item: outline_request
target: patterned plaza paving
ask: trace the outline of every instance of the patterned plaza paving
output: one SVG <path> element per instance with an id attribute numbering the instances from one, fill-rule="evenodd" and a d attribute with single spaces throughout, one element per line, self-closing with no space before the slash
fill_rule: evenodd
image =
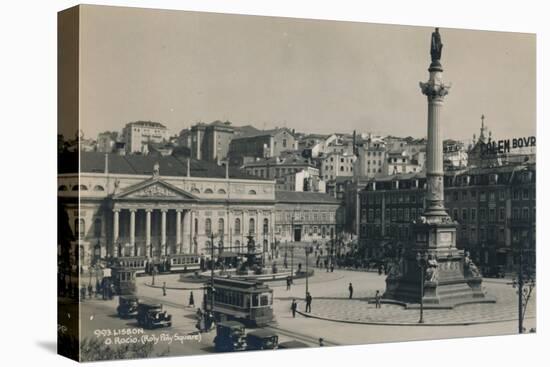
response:
<path id="1" fill-rule="evenodd" d="M 417 324 L 419 319 L 419 309 L 407 309 L 401 306 L 392 304 L 382 304 L 378 310 L 374 304 L 367 302 L 366 297 L 373 297 L 375 292 L 355 295 L 354 299 L 348 299 L 346 294 L 339 294 L 332 297 L 318 297 L 313 299 L 312 306 L 312 312 L 307 314 L 303 313 L 305 309 L 305 302 L 299 302 L 299 312 L 305 316 L 313 317 L 335 321 L 374 324 L 393 324 L 398 325 Z M 516 292 L 511 286 L 504 284 L 486 284 L 484 284 L 488 294 L 496 298 L 496 304 L 474 304 L 458 306 L 451 310 L 424 310 L 424 317 L 425 325 L 460 325 L 518 320 L 518 304 Z M 535 318 L 536 301 L 535 292 L 533 292 L 526 314 L 526 318 Z"/>

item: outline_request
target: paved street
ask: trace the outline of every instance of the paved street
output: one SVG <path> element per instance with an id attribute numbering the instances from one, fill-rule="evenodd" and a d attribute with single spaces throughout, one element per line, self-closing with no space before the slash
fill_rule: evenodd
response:
<path id="1" fill-rule="evenodd" d="M 406 310 L 402 306 L 383 304 L 381 309 L 375 309 L 374 304 L 368 304 L 365 298 L 372 297 L 377 289 L 384 291 L 384 277 L 376 273 L 340 270 L 328 273 L 322 269 L 315 269 L 316 273 L 307 283 L 313 298 L 311 318 L 298 314 L 296 318 L 292 318 L 289 305 L 294 297 L 299 301 L 299 312 L 304 310 L 305 279 L 298 279 L 288 292 L 284 281 L 268 283 L 274 290 L 274 311 L 277 321 L 270 327 L 280 335 L 280 342 L 295 339 L 312 346 L 317 345 L 318 338 L 323 337 L 326 346 L 457 337 L 512 334 L 517 332 L 517 300 L 514 289 L 503 280 L 486 280 L 484 284 L 488 293 L 497 298 L 497 304 L 466 305 L 450 310 L 425 310 L 425 326 L 417 325 L 419 310 Z M 194 288 L 195 303 L 199 306 L 202 299 L 201 283 L 184 283 L 179 281 L 179 274 L 157 276 L 156 286 L 166 282 L 168 288 L 166 297 L 162 295 L 162 289 L 150 286 L 151 277 L 138 277 L 138 296 L 143 300 L 162 303 L 168 312 L 173 315 L 173 328 L 144 331 L 148 335 L 191 335 L 196 333 L 194 316 L 197 309 L 188 306 L 190 290 Z M 96 337 L 94 333 L 101 329 L 137 328 L 136 320 L 121 320 L 116 315 L 117 298 L 111 301 L 85 300 L 82 310 L 83 330 L 85 337 Z M 185 340 L 168 345 L 161 342 L 155 346 L 154 353 L 163 355 L 207 353 L 212 351 L 214 332 L 201 334 L 201 340 Z M 525 328 L 535 327 L 535 297 L 530 302 Z M 347 287 L 351 281 L 354 287 L 354 299 L 349 300 Z M 184 290 L 170 287 L 189 288 Z"/>

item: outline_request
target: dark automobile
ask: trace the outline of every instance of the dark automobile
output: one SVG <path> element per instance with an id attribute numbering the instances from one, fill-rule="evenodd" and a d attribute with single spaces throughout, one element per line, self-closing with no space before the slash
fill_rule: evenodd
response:
<path id="1" fill-rule="evenodd" d="M 160 327 L 170 327 L 172 324 L 172 315 L 168 314 L 166 310 L 163 310 L 162 304 L 158 304 L 138 303 L 138 309 L 137 320 L 139 326 L 150 329 Z"/>
<path id="2" fill-rule="evenodd" d="M 260 329 L 249 332 L 246 337 L 247 350 L 262 350 L 277 349 L 278 343 L 278 335 L 272 332 L 265 330 Z"/>
<path id="3" fill-rule="evenodd" d="M 138 316 L 138 304 L 139 302 L 137 297 L 133 296 L 119 296 L 119 304 L 117 308 L 117 313 L 119 317 L 124 318 L 132 318 Z"/>
<path id="4" fill-rule="evenodd" d="M 244 325 L 236 321 L 226 321 L 217 323 L 216 333 L 216 337 L 214 338 L 215 352 L 229 352 L 245 350 L 246 346 L 245 333 L 245 329 Z"/>
<path id="5" fill-rule="evenodd" d="M 483 275 L 484 277 L 497 278 L 504 278 L 505 276 L 504 266 L 494 266 L 492 267 L 488 267 L 483 271 Z"/>
<path id="6" fill-rule="evenodd" d="M 278 344 L 278 349 L 286 349 L 303 348 L 307 348 L 310 346 L 305 343 L 299 341 L 293 340 L 291 341 L 283 342 Z"/>

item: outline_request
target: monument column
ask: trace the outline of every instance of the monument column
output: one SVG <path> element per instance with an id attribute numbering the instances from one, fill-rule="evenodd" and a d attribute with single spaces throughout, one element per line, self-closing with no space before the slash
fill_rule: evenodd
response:
<path id="1" fill-rule="evenodd" d="M 191 215 L 189 210 L 185 210 L 183 213 L 183 227 L 182 248 L 182 253 L 191 252 L 190 250 L 191 238 Z"/>
<path id="2" fill-rule="evenodd" d="M 478 270 L 471 260 L 468 254 L 456 248 L 456 224 L 445 211 L 444 196 L 443 152 L 441 111 L 445 96 L 449 93 L 450 85 L 444 83 L 442 76 L 443 69 L 440 60 L 443 46 L 438 27 L 431 37 L 431 63 L 429 67 L 429 81 L 420 83 L 422 94 L 426 96 L 428 103 L 426 177 L 426 206 L 423 214 L 413 221 L 414 241 L 408 243 L 399 261 L 392 265 L 386 281 L 386 290 L 383 297 L 402 303 L 421 303 L 425 306 L 444 304 L 451 307 L 464 302 L 495 302 L 492 298 L 486 297 L 481 286 L 482 279 Z"/>
<path id="3" fill-rule="evenodd" d="M 118 248 L 119 228 L 119 217 L 120 209 L 118 208 L 114 208 L 113 211 L 113 248 L 112 253 L 113 257 L 118 257 Z"/>
<path id="4" fill-rule="evenodd" d="M 444 102 L 444 98 L 448 93 L 450 88 L 450 84 L 445 84 L 442 77 L 443 69 L 440 61 L 442 45 L 441 43 L 438 28 L 432 36 L 432 45 L 431 49 L 432 61 L 429 67 L 429 79 L 426 83 L 421 82 L 420 87 L 423 94 L 427 97 L 428 105 L 428 124 L 427 137 L 428 135 L 426 166 L 426 176 L 427 184 L 425 217 L 448 217 L 444 205 L 444 199 L 443 144 L 441 124 L 441 110 Z"/>

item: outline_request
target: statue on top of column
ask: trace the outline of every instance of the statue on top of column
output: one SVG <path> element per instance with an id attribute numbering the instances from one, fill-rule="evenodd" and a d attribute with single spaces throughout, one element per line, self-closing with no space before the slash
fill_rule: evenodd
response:
<path id="1" fill-rule="evenodd" d="M 439 28 L 436 27 L 434 32 L 432 33 L 431 44 L 431 52 L 430 50 L 432 62 L 439 61 L 441 58 L 441 56 L 443 45 L 441 41 L 441 37 L 439 33 Z"/>

